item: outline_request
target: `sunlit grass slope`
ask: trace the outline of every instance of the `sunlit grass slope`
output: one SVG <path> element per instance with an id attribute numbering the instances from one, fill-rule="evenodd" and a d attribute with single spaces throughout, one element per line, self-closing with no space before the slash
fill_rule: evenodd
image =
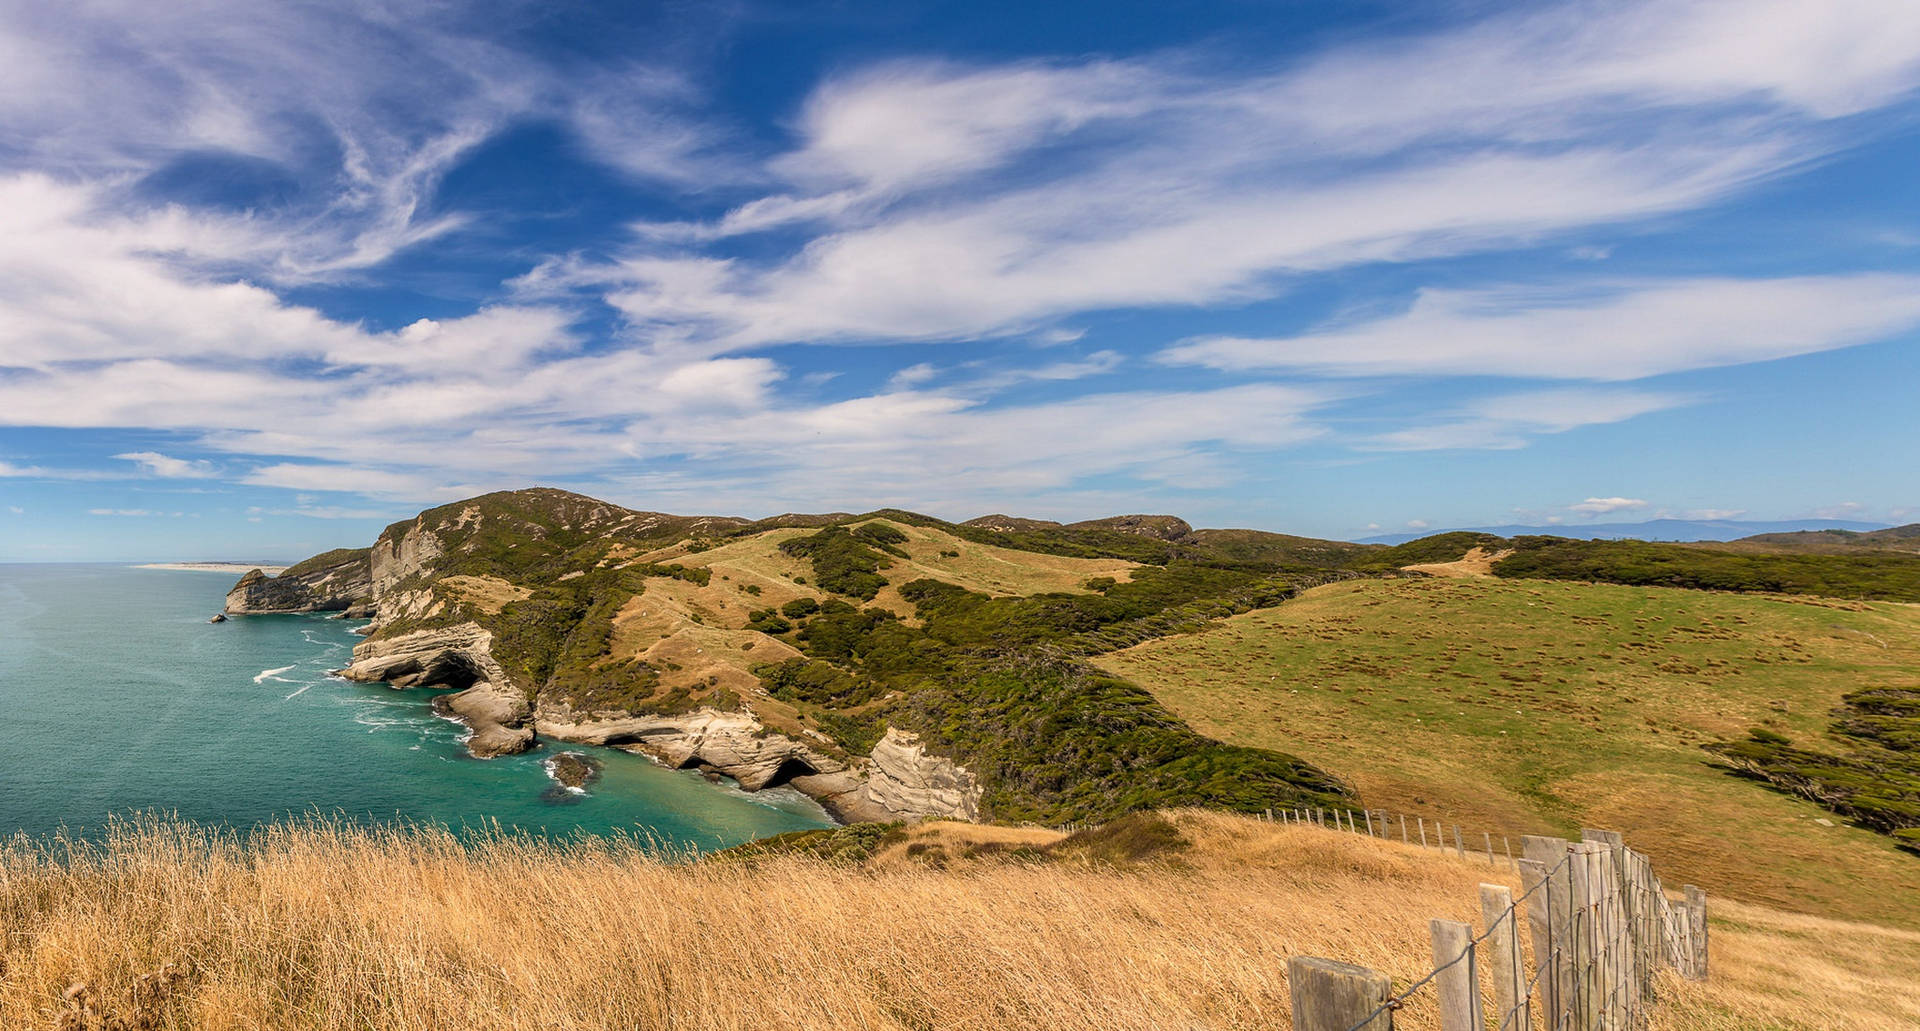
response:
<path id="1" fill-rule="evenodd" d="M 1477 883 L 1512 879 L 1478 865 L 1355 836 L 1191 810 L 1170 815 L 1178 836 L 1122 834 L 1076 843 L 1043 831 L 933 824 L 888 842 L 865 864 L 786 854 L 670 865 L 624 843 L 559 845 L 499 841 L 464 847 L 445 835 L 297 827 L 268 832 L 250 850 L 170 825 L 131 828 L 64 865 L 20 842 L 0 850 L 0 1026 L 11 1028 L 300 1029 L 876 1029 L 1283 1029 L 1289 1026 L 1286 958 L 1311 953 L 1371 965 L 1406 985 L 1430 967 L 1429 918 L 1477 919 Z M 1920 936 L 1715 903 L 1715 980 L 1707 986 L 1668 984 L 1656 1029 L 1909 1027 L 1920 1015 L 1908 987 L 1920 980 Z M 1432 1027 L 1431 1003 L 1423 997 L 1395 1026 Z"/>
<path id="2" fill-rule="evenodd" d="M 1619 829 L 1659 863 L 1720 894 L 1803 912 L 1920 926 L 1920 859 L 1899 852 L 1882 836 L 1842 825 L 1831 813 L 1714 769 L 1700 745 L 1762 725 L 1810 743 L 1826 743 L 1829 714 L 1847 690 L 1914 683 L 1920 676 L 1920 606 L 1540 581 L 1420 579 L 1346 582 L 1316 589 L 1282 606 L 1234 617 L 1205 633 L 1155 641 L 1097 661 L 1147 688 L 1197 730 L 1231 743 L 1285 750 L 1351 781 L 1368 805 L 1447 817 L 1472 827 L 1569 833 L 1584 825 Z"/>

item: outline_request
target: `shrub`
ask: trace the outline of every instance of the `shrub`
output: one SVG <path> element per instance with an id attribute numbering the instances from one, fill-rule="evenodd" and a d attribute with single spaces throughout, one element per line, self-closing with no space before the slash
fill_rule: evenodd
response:
<path id="1" fill-rule="evenodd" d="M 888 550 L 893 550 L 890 544 L 869 534 L 856 535 L 836 524 L 809 536 L 790 539 L 781 544 L 781 549 L 789 554 L 810 559 L 818 585 L 827 591 L 867 600 L 871 600 L 888 581 L 877 572 L 891 564 L 887 557 L 871 545 L 877 543 Z"/>

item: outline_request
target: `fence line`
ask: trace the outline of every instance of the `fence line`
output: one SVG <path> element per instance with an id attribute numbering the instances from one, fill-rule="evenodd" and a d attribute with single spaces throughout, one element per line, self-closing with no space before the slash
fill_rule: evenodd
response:
<path id="1" fill-rule="evenodd" d="M 1293 957 L 1288 966 L 1295 1031 L 1391 1031 L 1395 1015 L 1416 995 L 1431 988 L 1443 1031 L 1484 1031 L 1489 1026 L 1481 983 L 1483 970 L 1492 987 L 1494 1031 L 1631 1031 L 1646 1027 L 1660 969 L 1671 969 L 1689 980 L 1705 980 L 1709 969 L 1705 892 L 1687 884 L 1682 901 L 1670 899 L 1647 857 L 1626 846 L 1619 832 L 1588 829 L 1579 842 L 1537 835 L 1522 838 L 1523 858 L 1513 858 L 1510 840 L 1502 836 L 1505 857 L 1522 876 L 1522 893 L 1516 898 L 1505 885 L 1480 885 L 1483 930 L 1476 936 L 1471 925 L 1437 918 L 1430 923 L 1434 969 L 1397 994 L 1386 974 L 1317 957 Z M 1267 811 L 1267 820 L 1327 827 L 1328 812 L 1319 808 Z M 1373 837 L 1386 837 L 1392 814 L 1371 810 L 1364 813 L 1364 829 L 1345 812 L 1346 828 Z M 1421 845 L 1447 851 L 1446 826 L 1436 822 L 1434 846 L 1428 846 L 1425 818 L 1414 818 Z M 1482 832 L 1483 853 L 1490 867 L 1497 864 L 1491 832 Z M 1453 825 L 1453 852 L 1466 858 L 1460 828 Z M 1403 814 L 1398 820 L 1403 843 L 1413 843 Z M 1527 924 L 1530 949 L 1523 949 L 1519 926 Z M 1339 830 L 1343 816 L 1336 809 L 1332 825 Z"/>
<path id="2" fill-rule="evenodd" d="M 1490 868 L 1505 865 L 1516 872 L 1519 868 L 1509 835 L 1496 838 L 1488 831 L 1463 830 L 1459 824 L 1417 815 L 1410 818 L 1407 814 L 1372 808 L 1359 810 L 1313 808 L 1269 809 L 1255 816 L 1270 822 L 1310 825 L 1391 840 L 1396 825 L 1402 844 L 1418 844 L 1423 848 L 1454 853 L 1458 858 L 1483 857 Z M 1474 840 L 1477 834 L 1479 847 L 1469 852 L 1466 842 Z M 1452 844 L 1447 843 L 1451 833 Z"/>

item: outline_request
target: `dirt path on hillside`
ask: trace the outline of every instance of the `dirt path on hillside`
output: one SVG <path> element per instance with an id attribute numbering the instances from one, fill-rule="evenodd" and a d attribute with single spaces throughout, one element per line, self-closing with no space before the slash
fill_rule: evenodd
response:
<path id="1" fill-rule="evenodd" d="M 1452 562 L 1416 564 L 1400 567 L 1406 571 L 1419 572 L 1441 577 L 1462 578 L 1482 578 L 1492 576 L 1492 565 L 1514 553 L 1512 548 L 1490 553 L 1485 548 L 1476 546 L 1470 550 L 1460 559 Z"/>

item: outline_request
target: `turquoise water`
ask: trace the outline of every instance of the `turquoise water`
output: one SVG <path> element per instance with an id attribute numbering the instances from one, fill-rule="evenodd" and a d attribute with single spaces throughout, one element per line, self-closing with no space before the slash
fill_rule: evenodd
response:
<path id="1" fill-rule="evenodd" d="M 459 741 L 463 728 L 431 713 L 431 692 L 350 683 L 327 675 L 348 662 L 357 623 L 316 616 L 255 616 L 208 624 L 235 577 L 225 574 L 87 565 L 0 565 L 0 833 L 98 832 L 109 815 L 156 808 L 192 820 L 241 828 L 316 811 L 367 821 L 408 820 L 468 829 L 497 822 L 504 828 L 557 835 L 626 831 L 705 850 L 829 822 L 815 803 L 785 788 L 751 795 L 611 749 L 564 745 L 604 761 L 604 774 L 583 796 L 557 788 L 541 765 L 557 748 L 548 744 L 525 755 L 482 761 L 468 757 Z"/>

